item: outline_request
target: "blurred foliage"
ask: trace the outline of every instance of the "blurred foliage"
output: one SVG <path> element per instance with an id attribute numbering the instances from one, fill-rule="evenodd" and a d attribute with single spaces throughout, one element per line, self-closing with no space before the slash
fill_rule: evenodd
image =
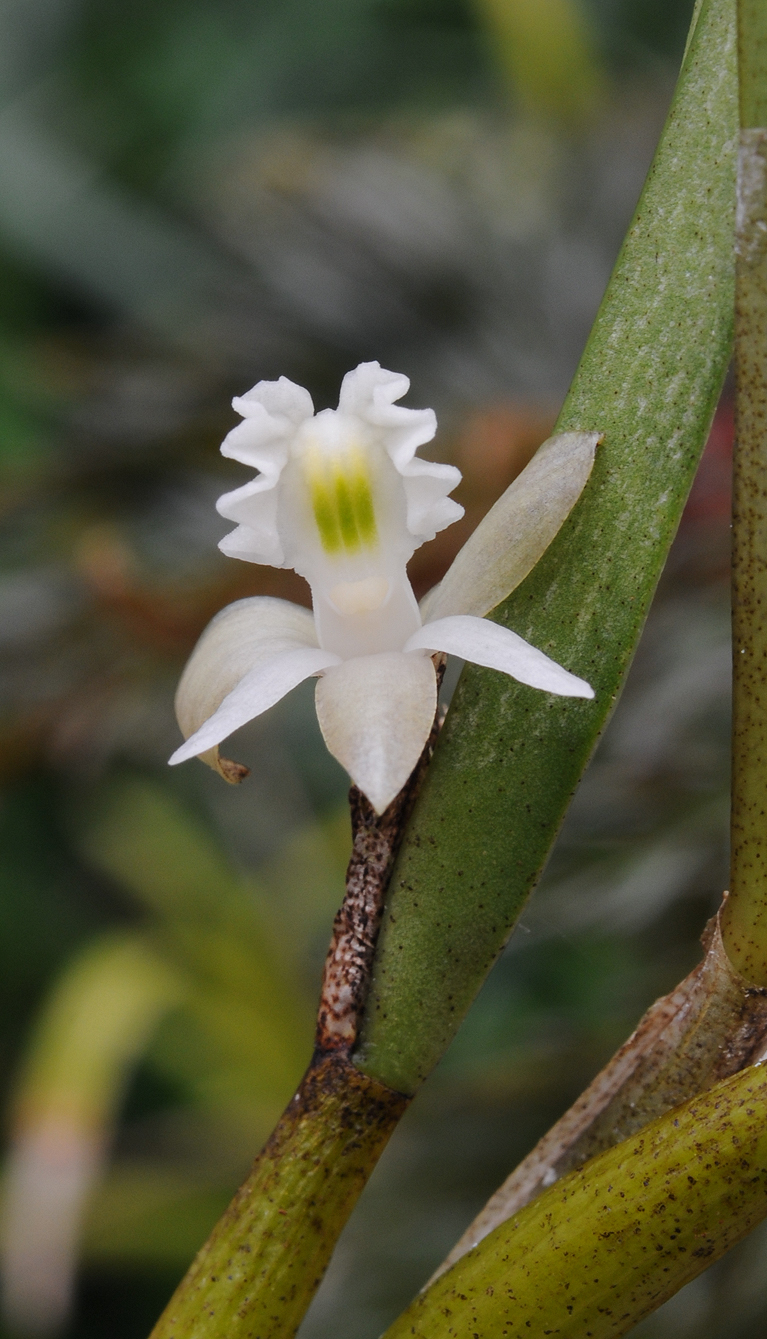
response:
<path id="1" fill-rule="evenodd" d="M 547 114 L 575 124 L 595 113 L 604 91 L 602 72 L 592 50 L 592 36 L 580 10 L 566 0 L 481 0 L 480 11 L 488 30 L 490 45 L 500 67 L 509 77 L 512 90 L 533 114 Z"/>
<path id="2" fill-rule="evenodd" d="M 596 0 L 563 11 L 589 35 L 583 50 L 606 99 L 591 122 L 556 124 L 521 105 L 482 6 L 453 0 L 258 1 L 163 0 L 119 8 L 99 0 L 7 0 L 0 20 L 0 470 L 3 544 L 0 559 L 0 848 L 1 1076 L 13 1110 L 46 1016 L 92 954 L 127 936 L 187 983 L 132 1061 L 114 1069 L 107 1167 L 86 1205 L 81 1276 L 70 1339 L 135 1339 L 145 1332 L 247 1166 L 309 1053 L 313 1004 L 348 845 L 344 776 L 322 747 L 307 688 L 248 728 L 237 748 L 254 775 L 236 792 L 199 767 L 164 771 L 177 737 L 170 702 L 180 666 L 208 618 L 227 601 L 256 591 L 302 598 L 297 578 L 224 560 L 214 498 L 241 476 L 215 449 L 231 422 L 227 397 L 261 377 L 288 374 L 330 404 L 342 373 L 369 356 L 412 375 L 414 404 L 433 403 L 442 425 L 434 453 L 461 465 L 467 519 L 418 555 L 413 575 L 421 591 L 435 581 L 468 531 L 544 439 L 572 374 L 662 123 L 691 4 Z M 624 698 L 572 811 L 544 883 L 439 1072 L 418 1097 L 371 1182 L 303 1329 L 305 1339 L 377 1334 L 407 1302 L 495 1186 L 621 1042 L 648 1003 L 695 962 L 698 934 L 725 882 L 728 700 L 727 491 L 731 427 L 724 404 Z M 643 1326 L 647 1338 L 746 1339 L 765 1330 L 764 1233 L 758 1233 Z"/>

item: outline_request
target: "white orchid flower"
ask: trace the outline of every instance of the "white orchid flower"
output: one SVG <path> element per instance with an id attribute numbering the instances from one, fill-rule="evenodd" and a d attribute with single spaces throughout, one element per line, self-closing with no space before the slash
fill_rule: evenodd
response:
<path id="1" fill-rule="evenodd" d="M 505 673 L 521 682 L 555 694 L 591 699 L 593 689 L 514 633 L 483 617 L 530 571 L 573 507 L 591 470 L 598 433 L 569 433 L 550 439 L 486 517 L 419 610 L 405 567 L 416 548 L 462 516 L 462 508 L 447 496 L 461 479 L 456 467 L 420 460 L 414 452 L 436 434 L 436 418 L 432 410 L 412 410 L 395 404 L 409 389 L 409 380 L 370 361 L 344 377 L 338 408 L 315 414 L 309 393 L 287 379 L 260 383 L 232 404 L 244 419 L 225 438 L 221 452 L 259 471 L 254 480 L 218 499 L 218 511 L 238 526 L 220 542 L 223 553 L 249 561 L 296 569 L 311 585 L 313 612 L 283 600 L 260 596 L 239 600 L 218 613 L 202 635 L 183 673 L 176 699 L 177 718 L 187 741 L 169 760 L 174 765 L 197 755 L 233 782 L 247 770 L 218 756 L 218 745 L 235 730 L 268 709 L 306 678 L 317 675 L 316 708 L 325 743 L 380 814 L 405 785 L 429 736 L 438 702 L 434 653 L 445 652 Z"/>

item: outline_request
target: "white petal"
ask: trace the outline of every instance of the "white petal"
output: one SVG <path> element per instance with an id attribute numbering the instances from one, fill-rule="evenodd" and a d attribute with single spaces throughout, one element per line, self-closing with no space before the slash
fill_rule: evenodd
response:
<path id="1" fill-rule="evenodd" d="M 319 723 L 328 749 L 349 773 L 353 781 L 370 801 L 377 813 L 382 813 L 403 787 L 417 763 L 432 727 L 437 705 L 436 675 L 432 661 L 427 656 L 404 656 L 400 652 L 362 657 L 346 661 L 323 676 L 317 683 L 316 700 Z"/>
<path id="2" fill-rule="evenodd" d="M 571 432 L 554 436 L 541 446 L 531 461 L 496 503 L 462 548 L 442 581 L 420 604 L 424 622 L 452 614 L 484 615 L 497 606 L 531 571 L 559 530 L 579 497 L 591 471 L 600 434 L 596 432 Z"/>
<path id="3" fill-rule="evenodd" d="M 593 699 L 594 692 L 588 683 L 567 671 L 515 633 L 486 619 L 463 615 L 455 615 L 426 624 L 405 645 L 405 651 L 425 649 L 453 654 L 479 665 L 504 672 L 524 684 L 560 695 Z"/>
<path id="4" fill-rule="evenodd" d="M 313 616 L 309 611 L 289 602 L 269 597 L 252 597 L 235 602 L 224 609 L 213 619 L 201 636 L 184 670 L 176 695 L 176 714 L 183 734 L 188 738 L 215 712 L 224 699 L 248 672 L 280 652 L 303 646 L 317 646 Z M 237 767 L 226 760 L 219 760 L 217 749 L 212 749 L 203 760 L 230 780 L 238 779 Z"/>
<path id="5" fill-rule="evenodd" d="M 403 479 L 407 508 L 407 529 L 420 543 L 429 540 L 463 515 L 463 508 L 446 496 L 460 483 L 461 473 L 456 467 L 413 458 L 417 447 L 432 440 L 436 431 L 436 417 L 432 409 L 415 410 L 394 404 L 409 390 L 409 378 L 383 369 L 377 362 L 362 363 L 343 379 L 338 409 L 346 414 L 355 415 L 383 432 L 383 440 L 390 458 Z"/>
<path id="6" fill-rule="evenodd" d="M 218 709 L 185 744 L 174 753 L 168 762 L 173 765 L 187 760 L 212 748 L 241 726 L 263 713 L 304 680 L 324 669 L 340 664 L 338 656 L 315 647 L 303 646 L 278 652 L 249 672 L 225 698 Z"/>

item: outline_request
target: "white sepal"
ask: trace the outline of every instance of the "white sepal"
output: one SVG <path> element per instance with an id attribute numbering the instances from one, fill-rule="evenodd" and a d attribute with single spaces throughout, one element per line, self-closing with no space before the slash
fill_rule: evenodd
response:
<path id="1" fill-rule="evenodd" d="M 494 505 L 461 549 L 442 581 L 420 603 L 424 622 L 455 614 L 469 614 L 481 617 L 497 606 L 532 570 L 556 535 L 578 499 L 590 475 L 601 434 L 594 432 L 567 432 L 548 439 L 525 468 Z"/>
<path id="2" fill-rule="evenodd" d="M 473 663 L 504 672 L 524 684 L 556 694 L 591 699 L 595 694 L 587 682 L 570 673 L 514 632 L 484 618 L 462 615 L 456 615 L 431 622 L 410 637 L 404 648 L 406 652 L 423 649 L 454 654 Z"/>
<path id="3" fill-rule="evenodd" d="M 430 657 L 393 653 L 362 657 L 344 662 L 319 679 L 316 690 L 317 713 L 325 743 L 378 813 L 382 813 L 403 787 L 417 763 L 433 724 L 437 702 L 436 672 Z"/>
<path id="4" fill-rule="evenodd" d="M 202 754 L 218 744 L 237 729 L 267 710 L 305 679 L 331 666 L 341 664 L 338 656 L 317 647 L 302 646 L 278 652 L 247 673 L 223 701 L 218 709 L 193 736 L 173 754 L 169 761 L 172 766 Z"/>
<path id="5" fill-rule="evenodd" d="M 243 599 L 230 604 L 216 615 L 200 637 L 185 668 L 177 690 L 175 704 L 177 719 L 185 738 L 192 736 L 216 711 L 224 699 L 248 672 L 283 651 L 303 646 L 317 646 L 313 615 L 310 611 L 286 601 L 264 596 Z M 207 750 L 202 759 L 229 781 L 241 780 L 245 770 L 218 756 L 218 748 Z"/>

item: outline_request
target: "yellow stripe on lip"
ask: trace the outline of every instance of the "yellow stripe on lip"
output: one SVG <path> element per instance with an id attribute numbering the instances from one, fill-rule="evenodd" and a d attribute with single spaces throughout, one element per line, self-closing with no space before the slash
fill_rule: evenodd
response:
<path id="1" fill-rule="evenodd" d="M 377 529 L 368 463 L 362 450 L 357 447 L 351 447 L 342 452 L 326 453 L 315 447 L 307 451 L 304 459 L 313 512 L 323 549 L 329 554 L 347 553 L 354 554 L 364 547 L 371 548 L 377 543 Z"/>

